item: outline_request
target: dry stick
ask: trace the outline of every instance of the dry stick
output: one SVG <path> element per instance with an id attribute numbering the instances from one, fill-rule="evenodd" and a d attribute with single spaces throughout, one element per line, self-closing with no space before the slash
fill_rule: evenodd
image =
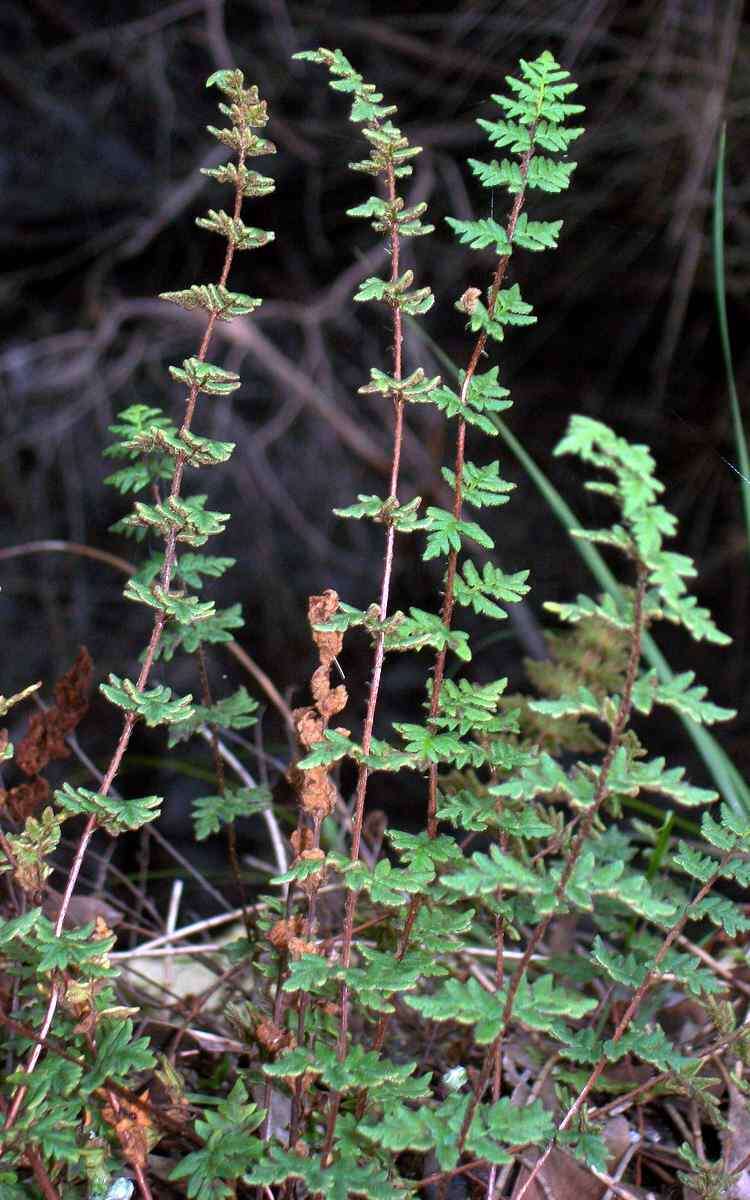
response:
<path id="1" fill-rule="evenodd" d="M 17 866 L 16 860 L 12 848 L 5 835 L 1 830 L 0 833 L 0 846 L 12 870 L 15 871 Z"/>
<path id="2" fill-rule="evenodd" d="M 203 1009 L 211 998 L 231 981 L 233 976 L 246 969 L 245 961 L 234 964 L 225 970 L 206 988 L 197 996 L 177 1029 L 169 1047 L 168 1056 L 170 1062 L 174 1065 L 180 1044 L 196 1017 L 200 1015 Z M 184 1009 L 185 1001 L 179 998 L 179 1005 Z M 218 950 L 224 948 L 216 945 L 209 949 Z"/>
<path id="3" fill-rule="evenodd" d="M 285 997 L 282 987 L 288 963 L 288 951 L 279 952 L 274 1000 L 273 1023 L 277 1028 L 281 1029 L 285 1003 Z M 265 1115 L 261 1128 L 260 1136 L 263 1142 L 267 1142 L 270 1138 L 272 1131 L 272 1112 L 271 1108 L 273 1088 L 274 1084 L 272 1078 L 266 1078 L 264 1085 L 263 1101 L 262 1106 L 265 1111 Z M 293 904 L 293 890 L 290 886 L 287 892 L 285 918 L 287 923 L 291 920 Z"/>
<path id="4" fill-rule="evenodd" d="M 610 1040 L 610 1045 L 614 1045 L 623 1037 L 655 978 L 658 967 L 682 932 L 696 906 L 707 896 L 721 876 L 724 868 L 731 857 L 732 851 L 727 851 L 721 858 L 718 868 L 701 888 L 662 944 L 649 971 L 629 1002 Z M 574 1120 L 608 1063 L 608 1057 L 601 1057 L 594 1066 L 586 1083 L 558 1126 L 558 1132 L 565 1130 Z M 545 1163 L 553 1147 L 551 1142 L 535 1165 L 531 1174 L 516 1198 L 521 1200 Z"/>
<path id="5" fill-rule="evenodd" d="M 612 728 L 608 745 L 599 775 L 593 801 L 585 813 L 577 835 L 568 853 L 566 863 L 555 891 L 555 897 L 558 902 L 564 900 L 565 890 L 588 839 L 597 814 L 607 796 L 607 782 L 614 758 L 625 731 L 631 711 L 632 692 L 640 660 L 644 620 L 643 605 L 647 580 L 647 570 L 640 560 L 637 565 L 637 582 L 634 606 L 634 617 L 631 644 L 622 696 Z M 554 914 L 550 912 L 531 934 L 523 955 L 510 982 L 502 1016 L 503 1025 L 498 1037 L 488 1049 L 480 1075 L 463 1121 L 458 1141 L 459 1150 L 462 1152 L 470 1126 L 487 1084 L 494 1059 L 495 1045 L 501 1045 L 511 1023 L 513 1006 L 518 989 L 526 973 L 534 951 L 545 935 Z"/>
<path id="6" fill-rule="evenodd" d="M 381 628 L 376 639 L 368 700 L 362 736 L 362 749 L 365 756 L 369 755 L 381 682 L 385 648 L 385 631 Z M 352 838 L 350 856 L 352 862 L 358 862 L 369 771 L 363 762 L 358 769 L 354 811 L 352 815 Z M 389 501 L 397 500 L 403 435 L 404 400 L 400 393 L 395 400 L 395 411 L 389 493 Z M 379 622 L 384 623 L 387 617 L 395 546 L 395 527 L 391 519 L 387 527 L 379 606 Z M 340 965 L 345 969 L 350 965 L 353 932 L 358 894 L 349 890 L 346 895 Z M 393 305 L 393 379 L 402 379 L 402 316 L 400 307 Z M 339 1059 L 345 1057 L 350 1013 L 350 995 L 348 986 L 344 981 L 340 993 L 340 1007 L 341 1013 L 338 1046 Z M 327 1166 L 332 1146 L 341 1099 L 341 1092 L 335 1092 L 330 1099 L 326 1134 L 321 1161 Z M 394 217 L 390 235 L 391 283 L 398 282 L 400 267 L 400 240 L 397 221 Z M 396 198 L 396 183 L 393 164 L 389 163 L 386 176 L 389 204 L 394 205 Z"/>
<path id="7" fill-rule="evenodd" d="M 97 827 L 97 817 L 92 813 L 86 822 L 70 872 L 55 926 L 55 936 L 60 936 L 68 909 L 89 843 Z M 136 720 L 136 715 L 129 711 L 124 718 L 121 734 L 99 790 L 103 796 L 107 795 L 127 749 Z M 159 609 L 155 615 L 152 631 L 142 668 L 136 684 L 136 691 L 143 692 L 150 676 L 166 619 L 165 611 Z M 176 556 L 177 528 L 173 527 L 167 532 L 160 585 L 165 593 L 169 592 Z M 59 985 L 54 981 L 40 1035 L 47 1037 L 60 997 Z M 187 399 L 180 433 L 188 433 L 191 427 L 199 389 L 195 382 L 191 387 Z M 176 459 L 169 499 L 176 500 L 180 494 L 186 459 L 185 452 L 180 452 Z M 16 1120 L 27 1090 L 27 1085 L 20 1085 L 15 1091 L 3 1128 L 10 1129 Z M 242 179 L 245 151 L 241 149 L 238 155 L 238 181 L 235 192 L 233 219 L 239 220 L 243 196 Z M 210 314 L 197 357 L 200 362 L 204 362 L 219 313 L 215 310 Z M 225 287 L 235 252 L 235 243 L 229 240 L 219 283 L 220 287 Z M 23 1070 L 27 1077 L 33 1073 L 42 1051 L 42 1043 L 37 1041 Z"/>
<path id="8" fill-rule="evenodd" d="M 430 1185 L 434 1184 L 473 1172 L 478 1168 L 486 1165 L 487 1160 L 483 1158 L 477 1158 L 469 1162 L 455 1167 L 447 1171 L 437 1171 L 412 1183 L 412 1187 L 420 1191 Z M 508 1154 L 520 1154 L 525 1147 L 522 1143 L 508 1148 Z"/>

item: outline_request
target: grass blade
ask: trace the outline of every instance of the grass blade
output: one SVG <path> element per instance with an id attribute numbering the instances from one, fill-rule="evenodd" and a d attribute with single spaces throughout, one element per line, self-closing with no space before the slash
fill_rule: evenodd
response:
<path id="1" fill-rule="evenodd" d="M 714 198 L 712 224 L 712 237 L 715 291 L 720 338 L 727 380 L 735 444 L 738 461 L 741 484 L 746 536 L 750 550 L 750 461 L 735 380 L 727 317 L 724 234 L 724 189 L 726 146 L 726 124 L 722 124 L 719 142 L 714 185 Z"/>

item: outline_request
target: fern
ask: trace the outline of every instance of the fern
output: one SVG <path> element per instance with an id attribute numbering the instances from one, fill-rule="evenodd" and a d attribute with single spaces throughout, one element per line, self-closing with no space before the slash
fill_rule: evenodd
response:
<path id="1" fill-rule="evenodd" d="M 377 526 L 384 558 L 371 603 L 357 609 L 330 588 L 310 597 L 307 618 L 316 657 L 307 702 L 287 714 L 292 760 L 284 765 L 290 857 L 274 824 L 278 865 L 267 896 L 247 899 L 234 822 L 270 812 L 269 754 L 243 737 L 259 718 L 259 703 L 244 689 L 212 695 L 205 648 L 230 643 L 244 621 L 239 603 L 221 608 L 211 594 L 234 560 L 201 551 L 231 517 L 184 487 L 191 473 L 228 462 L 235 446 L 194 432 L 195 416 L 241 387 L 238 374 L 207 358 L 215 323 L 253 315 L 261 300 L 227 286 L 236 252 L 266 247 L 274 234 L 244 223 L 243 200 L 271 194 L 274 183 L 246 163 L 275 149 L 263 136 L 267 108 L 237 70 L 214 73 L 226 126 L 208 129 L 235 158 L 205 173 L 235 193 L 228 210 L 212 209 L 196 224 L 227 242 L 221 278 L 163 293 L 163 301 L 206 316 L 201 349 L 168 370 L 185 400 L 179 423 L 152 405 L 131 404 L 112 427 L 113 486 L 134 505 L 115 530 L 151 548 L 123 590 L 152 626 L 136 680 L 113 673 L 99 688 L 122 722 L 118 745 L 97 781 L 29 782 L 46 801 L 16 821 L 13 789 L 4 795 L 10 821 L 0 840 L 9 909 L 0 921 L 0 965 L 12 1000 L 3 1021 L 6 1061 L 1 1194 L 128 1200 L 131 1175 L 144 1197 L 165 1178 L 195 1200 L 219 1200 L 246 1192 L 387 1200 L 445 1188 L 455 1172 L 482 1172 L 482 1193 L 528 1195 L 553 1153 L 578 1171 L 609 1172 L 607 1114 L 665 1096 L 721 1133 L 725 1120 L 706 1062 L 728 1059 L 721 1086 L 739 1094 L 750 1043 L 725 990 L 732 982 L 736 939 L 750 929 L 741 894 L 750 883 L 750 822 L 647 746 L 656 713 L 714 726 L 732 719 L 689 668 L 666 683 L 642 664 L 644 639 L 665 620 L 693 640 L 723 647 L 728 639 L 690 590 L 698 569 L 668 545 L 678 530 L 651 452 L 590 417 L 574 416 L 557 448 L 587 469 L 586 489 L 612 506 L 610 523 L 574 534 L 605 549 L 619 567 L 620 597 L 583 594 L 546 604 L 548 658 L 526 664 L 532 692 L 512 695 L 474 634 L 530 594 L 529 569 L 499 562 L 500 518 L 515 488 L 481 444 L 512 404 L 489 349 L 504 351 L 537 318 L 520 288 L 526 255 L 558 248 L 563 223 L 544 214 L 574 178 L 568 150 L 582 133 L 570 74 L 546 51 L 507 78 L 495 120 L 479 119 L 497 156 L 468 160 L 476 188 L 503 192 L 507 215 L 447 219 L 448 229 L 490 274 L 485 289 L 469 286 L 453 302 L 468 339 L 456 390 L 411 361 L 404 321 L 428 316 L 435 298 L 403 261 L 407 239 L 432 235 L 424 204 L 403 193 L 419 151 L 396 124 L 397 110 L 339 51 L 320 48 L 296 56 L 325 68 L 365 140 L 364 157 L 350 165 L 374 187 L 347 215 L 367 222 L 387 249 L 389 268 L 360 281 L 351 299 L 388 319 L 387 357 L 364 373 L 357 393 L 382 406 L 393 426 L 387 495 L 360 494 L 337 515 Z M 170 751 L 200 735 L 212 744 L 212 773 L 174 757 L 173 766 L 207 781 L 191 803 L 194 841 L 225 835 L 243 920 L 228 943 L 183 950 L 206 953 L 215 974 L 200 994 L 183 1000 L 170 1056 L 157 1063 L 132 1005 L 118 998 L 114 935 L 102 918 L 73 926 L 70 904 L 95 831 L 115 837 L 147 829 L 164 807 L 161 796 L 120 794 L 113 786 L 136 726 L 167 726 Z M 431 405 L 455 440 L 452 462 L 441 470 L 450 500 L 409 495 L 400 473 L 413 405 Z M 83 704 L 69 677 L 18 756 L 20 766 L 71 735 Z M 386 728 L 379 703 L 404 654 L 420 655 L 426 683 L 420 702 Z M 394 572 L 417 553 L 440 578 L 435 605 L 393 607 Z M 370 681 L 364 705 L 351 705 L 339 660 L 356 637 L 370 643 Z M 727 1193 L 735 1175 L 687 1148 L 685 1182 L 705 1197 Z M 80 828 L 63 894 L 51 918 L 49 877 L 72 821 Z M 374 774 L 388 799 L 410 796 L 410 829 L 392 828 L 373 807 Z M 691 1040 L 679 1039 L 662 1016 L 666 999 L 702 1006 Z M 152 677 L 155 662 L 182 681 L 195 654 L 196 695 Z M 168 926 L 136 954 L 163 947 L 197 932 Z M 184 1078 L 172 1063 L 188 1029 L 201 1053 L 187 1052 Z M 35 693 L 36 683 L 0 703 L 0 716 Z M 263 771 L 257 783 L 243 760 L 255 752 Z M 12 762 L 15 749 L 2 731 L 0 762 Z M 226 1005 L 224 987 L 236 985 L 241 1002 Z"/>

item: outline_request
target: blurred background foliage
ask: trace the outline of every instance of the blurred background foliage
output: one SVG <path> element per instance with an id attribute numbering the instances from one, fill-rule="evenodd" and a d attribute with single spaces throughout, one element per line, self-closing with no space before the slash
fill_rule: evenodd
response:
<path id="1" fill-rule="evenodd" d="M 579 82 L 588 133 L 574 146 L 580 165 L 569 195 L 543 199 L 533 216 L 565 218 L 560 254 L 523 257 L 522 290 L 540 317 L 537 327 L 514 332 L 501 353 L 501 378 L 515 402 L 508 424 L 584 521 L 593 511 L 574 468 L 549 456 L 573 410 L 597 417 L 654 449 L 670 507 L 682 520 L 678 548 L 696 557 L 702 573 L 698 595 L 736 642 L 727 653 L 665 645 L 674 669 L 694 668 L 717 702 L 745 711 L 750 576 L 713 292 L 710 234 L 713 177 L 720 126 L 727 121 L 726 191 L 727 301 L 740 400 L 750 383 L 750 172 L 750 28 L 740 0 L 476 0 L 464 3 L 261 0 L 129 0 L 12 0 L 0 10 L 0 226 L 3 344 L 0 353 L 0 546 L 57 538 L 135 559 L 140 548 L 108 533 L 123 507 L 101 482 L 112 466 L 100 458 L 114 414 L 132 402 L 177 406 L 181 394 L 165 370 L 195 350 L 198 325 L 192 315 L 157 301 L 158 292 L 216 279 L 222 247 L 193 224 L 222 194 L 199 170 L 222 157 L 204 127 L 215 120 L 215 97 L 202 86 L 212 70 L 237 64 L 270 103 L 276 194 L 248 208 L 249 223 L 277 230 L 274 246 L 240 258 L 231 284 L 265 300 L 257 316 L 218 327 L 213 360 L 241 373 L 244 387 L 229 400 L 203 400 L 196 431 L 240 446 L 227 468 L 198 480 L 215 508 L 235 514 L 219 552 L 236 556 L 238 565 L 224 583 L 222 603 L 242 602 L 247 623 L 238 640 L 294 704 L 302 704 L 313 658 L 306 621 L 306 596 L 333 585 L 345 601 L 363 606 L 375 598 L 381 550 L 377 528 L 331 516 L 358 493 L 382 492 L 388 462 L 389 414 L 381 399 L 356 395 L 371 366 L 388 364 L 388 320 L 350 302 L 359 278 L 382 271 L 387 254 L 366 225 L 344 214 L 367 195 L 366 181 L 346 169 L 361 152 L 343 100 L 291 53 L 321 45 L 336 46 L 399 107 L 399 123 L 424 150 L 410 185 L 413 198 L 428 200 L 436 234 L 407 245 L 405 262 L 439 298 L 425 324 L 431 338 L 460 365 L 468 345 L 453 303 L 468 285 L 485 286 L 473 256 L 456 246 L 442 217 L 490 215 L 488 198 L 465 167 L 466 156 L 488 156 L 477 118 L 516 61 L 549 47 Z M 122 600 L 118 567 L 71 554 L 37 551 L 2 562 L 3 682 L 6 694 L 38 677 L 50 684 L 86 643 L 98 676 L 131 672 L 147 635 L 145 611 Z M 522 655 L 542 645 L 543 600 L 568 598 L 588 581 L 564 534 L 505 447 L 472 440 L 471 456 L 501 459 L 503 474 L 521 484 L 513 503 L 495 517 L 498 559 L 508 571 L 531 565 L 534 589 L 519 623 L 484 645 L 488 678 L 507 671 L 513 689 L 523 683 Z M 413 409 L 404 460 L 405 492 L 435 497 L 449 453 L 439 415 L 426 406 Z M 408 547 L 397 563 L 394 602 L 434 608 L 439 581 Z M 389 663 L 381 720 L 412 712 L 424 685 L 410 658 Z M 352 694 L 367 677 L 368 647 L 352 638 L 342 658 Z M 97 702 L 101 718 L 80 731 L 94 756 L 110 749 L 113 715 Z M 218 694 L 246 681 L 236 663 L 217 650 L 211 675 Z M 722 736 L 740 769 L 750 766 L 746 723 L 742 715 Z M 407 365 L 442 370 L 431 349 L 408 333 Z M 197 691 L 190 663 L 158 670 L 178 689 Z M 680 744 L 677 762 L 689 760 L 676 722 L 661 749 Z M 272 748 L 282 739 L 282 727 L 271 712 L 264 733 Z"/>

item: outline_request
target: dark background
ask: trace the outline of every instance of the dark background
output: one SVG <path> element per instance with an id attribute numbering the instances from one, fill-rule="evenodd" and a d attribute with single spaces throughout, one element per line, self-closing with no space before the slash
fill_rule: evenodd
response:
<path id="1" fill-rule="evenodd" d="M 461 365 L 469 344 L 452 303 L 469 284 L 485 285 L 492 259 L 457 247 L 442 217 L 488 215 L 488 198 L 465 166 L 465 158 L 494 156 L 475 118 L 497 112 L 486 100 L 518 62 L 549 47 L 579 82 L 588 133 L 572 147 L 580 165 L 567 196 L 533 195 L 531 217 L 565 219 L 559 252 L 518 256 L 513 269 L 540 323 L 511 333 L 498 352 L 502 381 L 513 390 L 509 426 L 584 520 L 590 508 L 574 463 L 550 457 L 571 412 L 584 412 L 653 447 L 681 533 L 674 547 L 698 559 L 700 599 L 736 641 L 728 651 L 692 646 L 669 630 L 661 640 L 675 669 L 694 668 L 717 702 L 745 710 L 748 560 L 713 294 L 710 225 L 718 132 L 727 121 L 726 189 L 728 306 L 740 398 L 750 379 L 747 284 L 750 267 L 748 140 L 750 53 L 747 18 L 737 0 L 511 0 L 452 4 L 185 0 L 172 4 L 25 0 L 0 9 L 0 177 L 3 347 L 0 353 L 0 546 L 60 538 L 134 558 L 139 548 L 106 532 L 127 507 L 101 480 L 113 467 L 100 457 L 115 413 L 133 402 L 175 406 L 181 399 L 165 368 L 196 351 L 198 326 L 156 293 L 218 278 L 223 242 L 193 226 L 195 216 L 226 202 L 225 192 L 197 171 L 219 158 L 204 125 L 217 122 L 215 92 L 202 85 L 214 69 L 237 64 L 269 101 L 277 155 L 256 165 L 278 181 L 275 196 L 246 205 L 246 222 L 277 231 L 273 247 L 237 257 L 230 284 L 266 300 L 253 320 L 218 326 L 212 359 L 242 374 L 243 388 L 229 400 L 202 399 L 195 431 L 239 444 L 228 466 L 189 480 L 190 490 L 209 490 L 210 506 L 234 514 L 226 535 L 208 548 L 239 559 L 221 592 L 224 605 L 241 600 L 247 622 L 238 640 L 297 705 L 305 702 L 314 660 L 305 619 L 307 595 L 334 586 L 346 601 L 365 606 L 377 597 L 381 533 L 364 523 L 341 523 L 330 512 L 361 493 L 383 492 L 389 442 L 388 413 L 381 400 L 356 395 L 373 365 L 389 368 L 386 310 L 350 303 L 360 277 L 382 272 L 386 255 L 366 222 L 349 220 L 344 210 L 366 199 L 369 180 L 346 169 L 364 150 L 345 98 L 330 91 L 322 68 L 289 61 L 293 51 L 335 45 L 399 107 L 398 123 L 423 150 L 409 192 L 428 203 L 437 234 L 408 244 L 406 262 L 438 298 L 423 327 Z M 101 680 L 111 670 L 132 676 L 148 633 L 146 610 L 123 601 L 118 570 L 73 554 L 39 552 L 0 562 L 4 694 L 40 678 L 49 686 L 85 642 Z M 510 454 L 473 436 L 470 453 L 481 461 L 500 455 L 503 473 L 520 484 L 512 504 L 488 516 L 501 562 L 510 571 L 530 566 L 534 585 L 522 627 L 479 651 L 477 671 L 523 683 L 521 660 L 545 618 L 541 603 L 593 587 L 561 529 Z M 439 414 L 427 406 L 413 410 L 404 459 L 404 493 L 429 494 L 451 452 Z M 383 719 L 417 715 L 428 657 L 391 660 L 385 683 Z M 415 538 L 396 565 L 394 602 L 435 608 L 439 575 L 420 562 Z M 107 760 L 116 726 L 107 704 L 99 700 L 79 735 L 98 762 Z M 368 648 L 353 637 L 343 661 L 354 695 L 349 721 L 361 712 Z M 721 736 L 741 770 L 748 765 L 747 725 L 742 714 Z M 210 666 L 217 693 L 245 682 L 235 662 L 217 651 Z M 197 692 L 192 664 L 158 668 L 153 679 Z M 409 334 L 406 365 L 438 371 L 434 358 Z M 692 761 L 675 722 L 665 719 L 662 748 L 680 745 L 677 763 Z M 273 751 L 284 741 L 270 712 L 262 736 Z"/>

